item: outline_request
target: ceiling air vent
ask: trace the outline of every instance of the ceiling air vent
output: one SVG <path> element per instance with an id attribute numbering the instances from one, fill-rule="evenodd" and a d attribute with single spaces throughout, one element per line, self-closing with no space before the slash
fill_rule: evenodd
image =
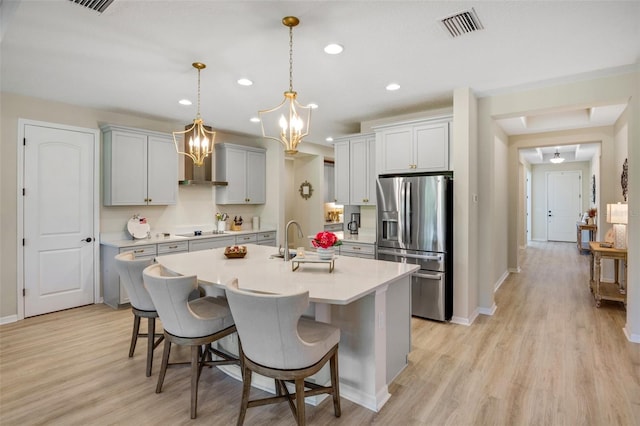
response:
<path id="1" fill-rule="evenodd" d="M 104 12 L 111 4 L 115 0 L 69 0 L 69 1 L 96 11 L 100 13 Z"/>
<path id="2" fill-rule="evenodd" d="M 446 30 L 452 37 L 456 37 L 468 33 L 484 29 L 473 7 L 470 11 L 465 11 L 443 19 L 440 21 Z"/>

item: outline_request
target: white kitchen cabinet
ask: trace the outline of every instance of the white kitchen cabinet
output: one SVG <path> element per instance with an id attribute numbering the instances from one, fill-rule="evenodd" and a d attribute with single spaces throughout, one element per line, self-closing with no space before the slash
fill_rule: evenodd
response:
<path id="1" fill-rule="evenodd" d="M 325 223 L 324 226 L 324 231 L 333 232 L 340 232 L 344 231 L 344 224 L 342 223 Z"/>
<path id="2" fill-rule="evenodd" d="M 276 234 L 275 230 L 270 232 L 259 232 L 257 235 L 257 244 L 259 245 L 272 246 L 276 247 Z"/>
<path id="3" fill-rule="evenodd" d="M 403 124 L 379 126 L 375 128 L 376 134 L 376 157 L 378 174 L 386 174 L 441 171 L 450 170 L 449 157 L 449 118 L 439 118 L 434 120 L 424 120 Z"/>
<path id="4" fill-rule="evenodd" d="M 219 248 L 236 245 L 236 237 L 232 236 L 227 236 L 223 237 L 202 238 L 189 240 L 188 244 L 189 248 L 189 252 L 196 251 L 205 250 L 215 248 Z"/>
<path id="5" fill-rule="evenodd" d="M 233 204 L 264 204 L 266 200 L 266 153 L 264 149 L 231 144 L 215 144 L 216 180 L 229 182 L 227 186 L 216 186 L 216 204 L 226 205 Z"/>
<path id="6" fill-rule="evenodd" d="M 360 134 L 338 139 L 334 145 L 335 163 L 335 190 L 337 203 L 345 205 L 376 205 L 375 184 L 376 179 L 375 166 L 375 138 L 373 134 Z"/>
<path id="7" fill-rule="evenodd" d="M 375 259 L 375 245 L 366 243 L 354 242 L 343 240 L 340 249 L 339 253 L 341 256 L 358 257 L 362 258 Z"/>
<path id="8" fill-rule="evenodd" d="M 376 179 L 375 168 L 375 139 L 374 135 L 367 135 L 350 139 L 350 173 L 349 177 L 350 191 L 350 205 L 376 205 L 376 192 L 375 183 Z"/>
<path id="9" fill-rule="evenodd" d="M 324 203 L 331 203 L 335 202 L 335 168 L 333 163 L 329 163 L 325 162 L 324 165 Z"/>
<path id="10" fill-rule="evenodd" d="M 117 247 L 102 245 L 100 250 L 101 262 L 101 279 L 103 287 L 103 295 L 104 303 L 114 308 L 119 308 L 128 303 L 129 303 L 129 297 L 126 291 L 120 282 L 120 278 L 115 263 L 115 255 L 132 250 L 136 259 L 151 259 L 155 258 L 157 251 L 157 244 L 150 244 L 148 245 L 139 245 L 127 247 Z"/>
<path id="11" fill-rule="evenodd" d="M 151 131 L 107 125 L 102 127 L 103 137 L 103 162 L 104 206 L 139 205 L 165 205 L 176 204 L 178 180 L 178 166 L 177 155 L 171 135 Z"/>
<path id="12" fill-rule="evenodd" d="M 334 146 L 334 153 L 335 157 L 334 170 L 335 179 L 334 192 L 334 199 L 337 204 L 346 205 L 350 205 L 349 190 L 349 170 L 350 166 L 349 161 L 349 140 L 343 140 L 335 142 Z"/>
<path id="13" fill-rule="evenodd" d="M 235 238 L 235 244 L 237 245 L 252 244 L 256 244 L 257 242 L 257 234 L 253 233 L 254 234 L 247 234 L 237 235 Z"/>

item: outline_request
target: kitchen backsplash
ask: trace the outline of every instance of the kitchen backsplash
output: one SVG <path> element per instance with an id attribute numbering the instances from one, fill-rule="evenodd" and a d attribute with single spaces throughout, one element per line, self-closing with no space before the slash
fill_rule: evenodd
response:
<path id="1" fill-rule="evenodd" d="M 263 205 L 232 205 L 218 206 L 214 204 L 214 196 L 211 186 L 187 186 L 179 188 L 177 204 L 168 206 L 135 206 L 101 207 L 101 233 L 121 232 L 126 230 L 127 221 L 135 214 L 146 217 L 153 232 L 173 232 L 177 229 L 183 229 L 187 227 L 198 227 L 204 230 L 214 228 L 216 220 L 215 216 L 216 212 L 227 213 L 230 219 L 227 220 L 227 229 L 233 221 L 234 216 L 242 216 L 243 220 L 242 230 L 252 230 L 252 216 L 261 216 Z"/>

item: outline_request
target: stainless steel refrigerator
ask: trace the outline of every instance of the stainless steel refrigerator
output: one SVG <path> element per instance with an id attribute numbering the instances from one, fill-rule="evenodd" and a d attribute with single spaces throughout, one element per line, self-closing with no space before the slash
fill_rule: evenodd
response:
<path id="1" fill-rule="evenodd" d="M 381 175 L 377 182 L 377 200 L 378 222 L 377 231 L 378 259 L 421 265 L 420 270 L 412 276 L 412 315 L 440 321 L 448 321 L 452 318 L 453 303 L 453 173 L 435 175 L 421 174 L 399 175 L 395 176 Z"/>

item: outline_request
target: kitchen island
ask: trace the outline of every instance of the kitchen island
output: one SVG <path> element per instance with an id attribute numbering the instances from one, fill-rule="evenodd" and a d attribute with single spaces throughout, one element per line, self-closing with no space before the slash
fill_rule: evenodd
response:
<path id="1" fill-rule="evenodd" d="M 291 262 L 270 258 L 275 253 L 274 248 L 247 244 L 247 256 L 242 259 L 226 259 L 222 248 L 195 252 L 158 256 L 156 260 L 167 269 L 180 274 L 196 274 L 202 286 L 208 285 L 221 292 L 232 279 L 237 278 L 241 289 L 284 294 L 308 290 L 311 304 L 307 314 L 317 319 L 340 327 L 339 369 L 341 396 L 377 412 L 389 398 L 388 385 L 407 365 L 407 357 L 411 347 L 410 333 L 411 327 L 411 274 L 419 267 L 415 265 L 348 257 L 336 257 L 333 273 L 323 264 L 305 264 L 293 272 Z M 318 380 L 324 381 L 322 374 Z"/>

